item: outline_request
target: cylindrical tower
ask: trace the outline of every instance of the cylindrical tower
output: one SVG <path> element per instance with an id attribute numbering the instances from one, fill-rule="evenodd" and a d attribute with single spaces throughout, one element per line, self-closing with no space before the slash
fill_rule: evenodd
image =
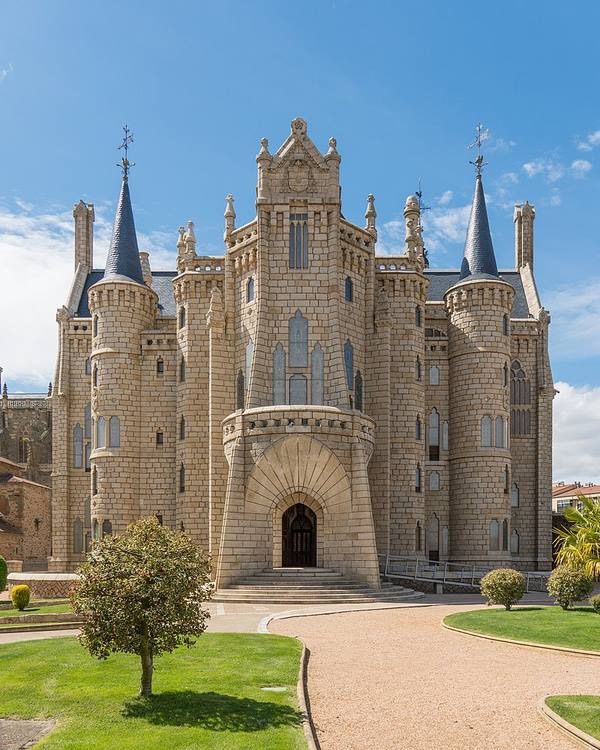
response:
<path id="1" fill-rule="evenodd" d="M 511 458 L 509 443 L 510 314 L 514 297 L 513 287 L 499 278 L 489 229 L 481 177 L 478 173 L 460 280 L 444 295 L 449 320 L 448 335 L 449 386 L 450 540 L 450 558 L 454 561 L 500 565 L 509 563 Z"/>

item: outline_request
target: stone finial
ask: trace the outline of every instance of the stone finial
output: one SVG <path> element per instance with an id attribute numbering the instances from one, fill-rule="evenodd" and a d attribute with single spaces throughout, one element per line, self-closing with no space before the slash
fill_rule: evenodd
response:
<path id="1" fill-rule="evenodd" d="M 297 117 L 291 123 L 291 131 L 294 136 L 305 136 L 307 133 L 307 123 L 303 118 Z"/>
<path id="2" fill-rule="evenodd" d="M 183 225 L 178 228 L 178 237 L 177 246 L 178 254 L 182 254 L 184 250 L 185 246 L 185 228 Z"/>
<path id="3" fill-rule="evenodd" d="M 149 253 L 145 251 L 140 251 L 139 255 L 140 257 L 140 262 L 142 267 L 142 271 L 144 282 L 148 287 L 152 287 L 152 275 L 150 263 L 149 258 Z"/>
<path id="4" fill-rule="evenodd" d="M 226 206 L 224 214 L 225 222 L 224 240 L 227 240 L 231 233 L 235 228 L 235 221 L 236 215 L 234 207 L 234 197 L 230 192 L 226 197 Z"/>
<path id="5" fill-rule="evenodd" d="M 2 398 L 4 399 L 8 399 L 8 393 L 6 381 L 3 386 L 2 393 Z"/>
<path id="6" fill-rule="evenodd" d="M 48 385 L 47 396 L 50 397 L 52 396 L 52 389 L 53 391 L 52 381 L 50 381 Z"/>
<path id="7" fill-rule="evenodd" d="M 223 300 L 221 292 L 217 286 L 213 286 L 210 295 L 209 309 L 206 315 L 206 324 L 209 329 L 223 329 L 225 318 L 224 313 Z"/>
<path id="8" fill-rule="evenodd" d="M 376 232 L 376 217 L 377 215 L 375 207 L 375 199 L 373 194 L 369 194 L 367 198 L 367 206 L 365 214 L 366 224 L 366 229 L 372 232 Z"/>
<path id="9" fill-rule="evenodd" d="M 196 246 L 196 238 L 194 230 L 194 224 L 190 219 L 187 223 L 187 229 L 184 236 L 185 246 L 186 255 L 194 255 Z"/>
<path id="10" fill-rule="evenodd" d="M 260 149 L 258 154 L 256 158 L 257 162 L 265 161 L 269 161 L 273 158 L 269 151 L 269 144 L 267 138 L 263 137 L 260 141 Z"/>

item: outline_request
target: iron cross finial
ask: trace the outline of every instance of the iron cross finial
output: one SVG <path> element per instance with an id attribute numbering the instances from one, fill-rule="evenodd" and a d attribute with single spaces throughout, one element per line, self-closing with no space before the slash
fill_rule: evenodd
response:
<path id="1" fill-rule="evenodd" d="M 128 148 L 131 143 L 133 143 L 133 135 L 126 124 L 122 126 L 123 132 L 123 139 L 118 149 L 123 150 L 124 154 L 117 165 L 121 168 L 125 182 L 128 178 L 129 169 L 136 165 L 128 160 Z"/>
<path id="2" fill-rule="evenodd" d="M 477 176 L 481 175 L 482 168 L 486 165 L 483 155 L 481 153 L 481 144 L 489 138 L 489 131 L 483 127 L 483 126 L 480 122 L 476 128 L 476 136 L 475 141 L 468 146 L 469 149 L 477 147 L 478 154 L 474 161 L 470 161 L 469 163 L 475 166 Z"/>

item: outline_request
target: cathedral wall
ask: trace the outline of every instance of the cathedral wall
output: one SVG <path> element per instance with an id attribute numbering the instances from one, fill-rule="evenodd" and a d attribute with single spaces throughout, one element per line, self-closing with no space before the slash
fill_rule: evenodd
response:
<path id="1" fill-rule="evenodd" d="M 0 456 L 20 464 L 26 471 L 29 480 L 51 486 L 52 446 L 52 413 L 49 399 L 43 398 L 0 398 Z"/>

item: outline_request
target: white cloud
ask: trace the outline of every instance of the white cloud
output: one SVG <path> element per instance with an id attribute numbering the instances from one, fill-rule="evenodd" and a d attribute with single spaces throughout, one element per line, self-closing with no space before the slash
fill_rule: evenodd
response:
<path id="1" fill-rule="evenodd" d="M 3 378 L 10 386 L 20 382 L 25 388 L 43 391 L 53 375 L 56 346 L 56 309 L 65 303 L 73 275 L 73 221 L 71 209 L 45 213 L 36 211 L 25 201 L 19 199 L 17 207 L 0 207 L 0 263 L 2 283 L 0 298 L 0 319 L 5 321 L 2 331 L 1 365 L 4 369 Z M 174 268 L 174 253 L 165 248 L 175 246 L 176 232 L 169 234 L 156 232 L 149 235 L 138 232 L 139 249 L 149 250 L 153 269 Z M 104 207 L 97 207 L 94 234 L 95 267 L 103 268 L 111 235 L 112 213 Z M 5 325 L 7 321 L 15 321 L 16 325 Z"/>
<path id="2" fill-rule="evenodd" d="M 453 195 L 453 190 L 446 190 L 443 194 L 436 199 L 439 205 L 446 205 L 452 201 Z"/>
<path id="3" fill-rule="evenodd" d="M 552 324 L 550 328 L 550 346 L 553 357 L 562 359 L 579 361 L 600 356 L 600 277 L 577 284 L 575 291 L 572 284 L 550 291 L 546 296 L 548 306 L 552 314 Z"/>
<path id="4" fill-rule="evenodd" d="M 556 190 L 554 190 L 549 199 L 549 204 L 554 207 L 560 206 L 562 202 L 562 199 L 560 193 Z"/>
<path id="5" fill-rule="evenodd" d="M 516 141 L 511 139 L 507 139 L 500 137 L 491 137 L 490 142 L 487 146 L 486 149 L 491 152 L 497 152 L 504 153 L 511 150 L 516 145 Z"/>
<path id="6" fill-rule="evenodd" d="M 522 168 L 529 178 L 541 175 L 549 182 L 555 182 L 559 180 L 563 177 L 565 171 L 564 166 L 560 163 L 550 159 L 536 159 L 523 164 Z"/>
<path id="7" fill-rule="evenodd" d="M 12 63 L 9 63 L 6 67 L 0 68 L 0 83 L 4 81 L 13 71 L 14 70 L 13 65 Z"/>
<path id="8" fill-rule="evenodd" d="M 588 134 L 584 139 L 577 142 L 577 146 L 578 150 L 588 152 L 600 144 L 600 130 L 597 130 Z"/>
<path id="9" fill-rule="evenodd" d="M 600 433 L 600 386 L 586 386 L 575 387 L 565 382 L 557 382 L 556 387 L 559 392 L 554 401 L 554 417 L 553 474 L 555 481 L 563 481 L 600 482 L 600 441 L 598 437 Z"/>
<path id="10" fill-rule="evenodd" d="M 514 185 L 519 183 L 519 175 L 515 172 L 506 172 L 499 177 L 497 181 L 499 184 L 506 185 Z"/>
<path id="11" fill-rule="evenodd" d="M 574 160 L 571 164 L 571 169 L 575 177 L 584 177 L 592 168 L 592 164 L 587 160 L 583 159 Z"/>

